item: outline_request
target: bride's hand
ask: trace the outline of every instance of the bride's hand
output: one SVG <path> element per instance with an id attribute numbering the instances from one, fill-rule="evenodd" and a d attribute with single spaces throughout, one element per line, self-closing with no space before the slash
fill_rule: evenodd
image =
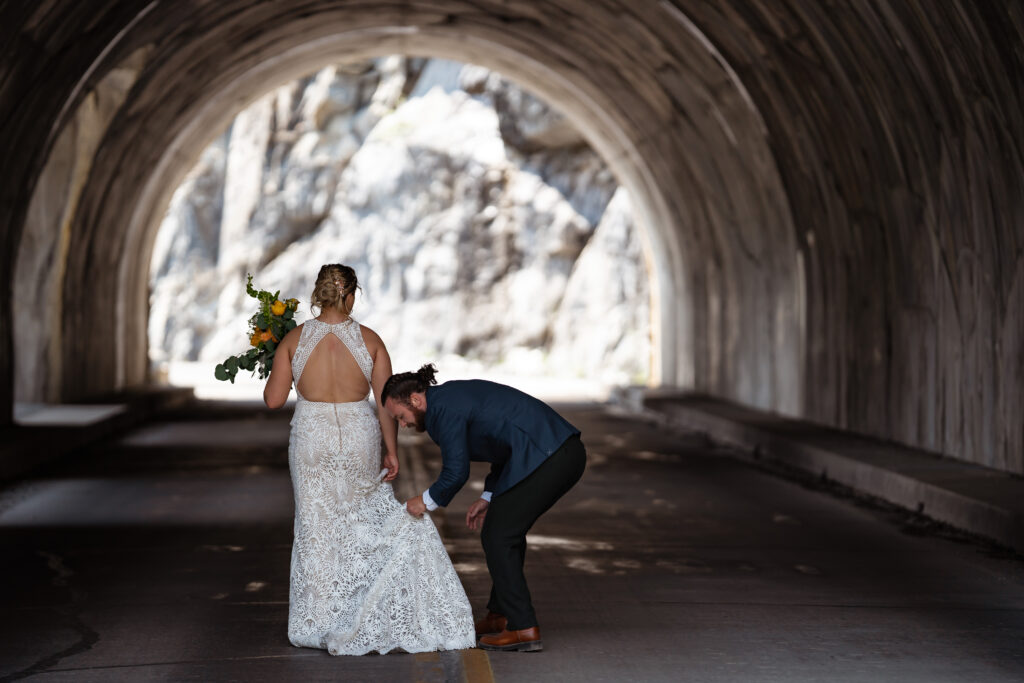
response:
<path id="1" fill-rule="evenodd" d="M 487 500 L 480 498 L 469 507 L 466 518 L 466 523 L 469 528 L 475 530 L 482 527 L 489 504 Z"/>
<path id="2" fill-rule="evenodd" d="M 399 464 L 396 454 L 390 453 L 385 455 L 382 460 L 382 464 L 387 470 L 387 474 L 382 481 L 389 482 L 397 477 L 399 470 Z"/>

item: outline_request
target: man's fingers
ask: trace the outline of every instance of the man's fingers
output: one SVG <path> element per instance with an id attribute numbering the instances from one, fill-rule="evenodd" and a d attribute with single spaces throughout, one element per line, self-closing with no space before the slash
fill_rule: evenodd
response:
<path id="1" fill-rule="evenodd" d="M 479 512 L 470 511 L 467 515 L 467 525 L 470 529 L 475 530 L 481 527 L 483 519 Z"/>

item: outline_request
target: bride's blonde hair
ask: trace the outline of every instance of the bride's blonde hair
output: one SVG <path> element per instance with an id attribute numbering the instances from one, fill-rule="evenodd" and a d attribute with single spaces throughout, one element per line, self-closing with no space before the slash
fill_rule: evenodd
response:
<path id="1" fill-rule="evenodd" d="M 356 289 L 360 289 L 354 268 L 340 264 L 326 264 L 320 268 L 310 301 L 311 305 L 321 308 L 333 308 L 346 315 L 351 314 L 351 309 L 346 306 L 346 300 L 349 295 L 354 293 Z"/>

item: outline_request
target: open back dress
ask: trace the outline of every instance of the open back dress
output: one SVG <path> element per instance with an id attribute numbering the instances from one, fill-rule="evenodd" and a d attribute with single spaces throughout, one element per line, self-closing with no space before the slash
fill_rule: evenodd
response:
<path id="1" fill-rule="evenodd" d="M 307 401 L 297 390 L 304 366 L 317 345 L 331 333 L 347 347 L 370 384 L 373 364 L 358 323 L 351 319 L 331 325 L 312 318 L 304 323 L 292 362 L 293 379 L 298 396 L 289 439 L 289 465 L 295 500 L 294 539 L 291 560 L 288 635 L 292 645 L 325 649 L 334 655 L 393 651 L 420 652 L 474 647 L 476 642 L 470 604 L 430 516 L 414 518 L 395 497 L 390 483 L 382 482 L 380 425 L 374 408 L 368 399 L 342 403 Z"/>

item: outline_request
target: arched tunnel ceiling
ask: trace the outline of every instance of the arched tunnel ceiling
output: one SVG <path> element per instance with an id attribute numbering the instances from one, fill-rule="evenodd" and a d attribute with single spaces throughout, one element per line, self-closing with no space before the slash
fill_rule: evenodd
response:
<path id="1" fill-rule="evenodd" d="M 117 64 L 142 59 L 136 82 L 97 147 L 70 224 L 67 266 L 61 265 L 60 396 L 84 397 L 144 379 L 144 286 L 151 225 L 170 188 L 212 129 L 249 98 L 308 67 L 349 54 L 406 51 L 451 57 L 499 68 L 550 99 L 574 118 L 636 196 L 646 215 L 660 301 L 662 381 L 1021 472 L 1024 438 L 1018 417 L 1024 410 L 1024 279 L 1021 139 L 1022 9 L 1015 2 L 819 3 L 815 0 L 739 0 L 483 2 L 275 2 L 194 0 L 188 3 L 142 2 L 49 3 L 0 9 L 4 45 L 0 105 L 8 182 L 2 188 L 6 293 L 41 167 L 85 98 Z M 11 312 L 6 308 L 0 357 L 11 357 Z M 90 298 L 86 291 L 108 293 L 117 303 Z M 0 406 L 10 413 L 10 387 Z"/>

